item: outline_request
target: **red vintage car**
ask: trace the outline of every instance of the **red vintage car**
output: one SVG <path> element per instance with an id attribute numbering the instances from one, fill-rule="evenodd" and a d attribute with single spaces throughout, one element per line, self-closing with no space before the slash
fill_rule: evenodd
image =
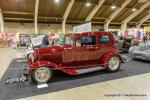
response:
<path id="1" fill-rule="evenodd" d="M 54 69 L 55 70 L 59 70 L 71 75 L 77 75 L 95 71 L 100 70 L 106 69 L 111 72 L 118 71 L 120 67 L 120 64 L 123 62 L 121 57 L 119 54 L 117 49 L 115 45 L 114 35 L 110 32 L 86 32 L 86 33 L 66 34 L 64 36 L 60 37 L 60 41 L 59 46 L 52 46 L 45 48 L 37 48 L 32 55 L 28 60 L 29 66 L 29 72 L 31 73 L 31 77 L 34 81 L 38 83 L 42 83 L 50 81 L 52 77 Z"/>

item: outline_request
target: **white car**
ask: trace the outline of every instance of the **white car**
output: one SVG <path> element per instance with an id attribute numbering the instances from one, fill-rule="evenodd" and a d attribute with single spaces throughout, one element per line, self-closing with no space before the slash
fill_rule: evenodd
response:
<path id="1" fill-rule="evenodd" d="M 30 44 L 27 48 L 27 50 L 26 50 L 24 55 L 26 59 L 27 58 L 28 58 L 30 54 L 32 54 L 34 51 L 32 44 Z"/>
<path id="2" fill-rule="evenodd" d="M 129 52 L 130 56 L 134 59 L 135 58 L 136 59 L 140 59 L 150 61 L 150 41 L 148 41 L 144 43 L 139 45 L 140 46 L 134 46 L 130 47 Z"/>
<path id="3" fill-rule="evenodd" d="M 38 48 L 41 47 L 42 43 L 42 42 L 44 35 L 42 35 L 35 38 L 33 38 L 32 37 L 31 42 L 27 48 L 27 49 L 24 55 L 26 59 L 27 58 L 28 58 L 30 54 L 32 54 L 34 52 L 34 48 Z M 50 37 L 52 38 L 50 45 L 50 46 L 54 46 L 55 45 L 56 46 L 59 42 L 59 36 L 55 35 L 57 36 Z"/>
<path id="4" fill-rule="evenodd" d="M 31 38 L 31 42 L 27 48 L 27 49 L 24 55 L 26 59 L 27 58 L 28 58 L 30 54 L 32 54 L 34 52 L 34 48 L 35 48 L 41 45 L 42 44 L 42 40 L 44 36 L 45 35 L 43 35 L 33 38 Z"/>

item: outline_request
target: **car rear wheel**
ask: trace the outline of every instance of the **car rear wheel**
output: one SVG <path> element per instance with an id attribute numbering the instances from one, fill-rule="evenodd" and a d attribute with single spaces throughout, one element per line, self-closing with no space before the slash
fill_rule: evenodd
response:
<path id="1" fill-rule="evenodd" d="M 44 67 L 40 67 L 32 71 L 31 77 L 34 82 L 39 83 L 46 83 L 50 81 L 52 77 L 53 73 L 53 70 L 46 66 L 42 66 Z"/>
<path id="2" fill-rule="evenodd" d="M 121 62 L 120 58 L 117 56 L 113 56 L 109 58 L 107 66 L 107 70 L 110 72 L 114 72 L 119 70 Z"/>

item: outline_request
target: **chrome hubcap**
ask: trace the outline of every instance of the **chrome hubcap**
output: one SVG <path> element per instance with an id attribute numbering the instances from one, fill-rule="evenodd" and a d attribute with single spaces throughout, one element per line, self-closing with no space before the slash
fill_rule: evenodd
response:
<path id="1" fill-rule="evenodd" d="M 51 76 L 51 74 L 49 70 L 50 69 L 45 67 L 41 67 L 37 69 L 36 68 L 35 75 L 35 79 L 40 82 L 47 82 Z"/>
<path id="2" fill-rule="evenodd" d="M 111 57 L 109 60 L 109 61 L 108 65 L 111 70 L 115 70 L 119 67 L 120 59 L 117 57 Z"/>

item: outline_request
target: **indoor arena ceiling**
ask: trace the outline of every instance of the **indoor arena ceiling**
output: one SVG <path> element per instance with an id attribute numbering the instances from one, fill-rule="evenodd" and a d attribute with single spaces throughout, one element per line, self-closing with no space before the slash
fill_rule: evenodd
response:
<path id="1" fill-rule="evenodd" d="M 33 22 L 34 20 L 35 4 L 36 0 L 0 0 L 0 7 L 2 11 L 3 15 L 4 21 L 26 22 Z M 39 0 L 38 13 L 38 22 L 45 23 L 61 23 L 63 19 L 63 16 L 65 12 L 70 1 L 71 0 L 60 0 L 59 3 L 54 0 Z M 99 0 L 75 0 L 75 1 L 67 18 L 67 23 L 71 23 L 74 24 L 83 23 L 87 22 L 85 20 L 95 6 L 98 5 Z M 125 1 L 126 0 L 105 0 L 101 7 L 98 10 L 92 18 L 92 23 L 97 24 L 104 24 L 104 23 L 114 11 L 122 5 Z M 140 8 L 144 3 L 148 1 L 149 0 L 132 0 L 121 10 L 122 11 L 118 14 L 112 19 L 110 24 L 114 24 L 113 23 L 120 25 L 123 20 L 136 11 L 140 9 Z M 141 19 L 149 14 L 150 14 L 150 5 L 148 6 L 134 17 L 128 24 L 135 24 Z M 150 23 L 150 19 L 143 23 L 145 24 L 149 24 Z M 90 5 L 86 5 L 88 1 L 89 4 L 90 2 Z M 112 6 L 115 6 L 113 9 Z"/>

